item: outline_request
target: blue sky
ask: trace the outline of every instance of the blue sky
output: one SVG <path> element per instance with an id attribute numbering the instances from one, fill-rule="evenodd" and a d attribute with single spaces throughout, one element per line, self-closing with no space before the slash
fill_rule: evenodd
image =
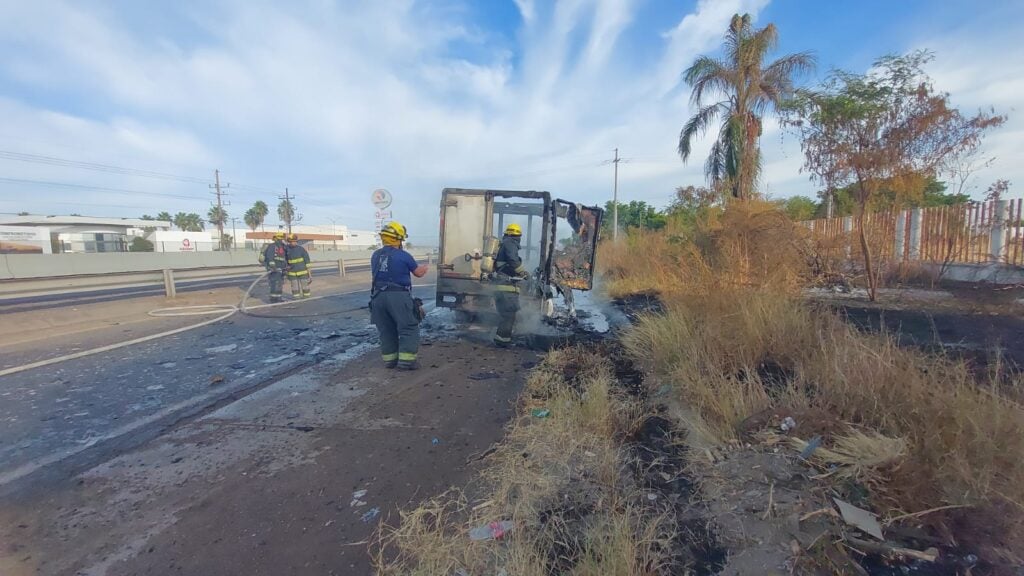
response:
<path id="1" fill-rule="evenodd" d="M 665 205 L 676 186 L 702 183 L 702 159 L 708 143 L 702 142 L 690 164 L 682 164 L 675 152 L 679 129 L 692 110 L 678 74 L 699 54 L 716 52 L 730 15 L 749 11 L 760 26 L 771 21 L 780 29 L 780 53 L 813 49 L 820 63 L 811 83 L 835 67 L 864 72 L 879 55 L 926 47 L 937 54 L 929 69 L 937 85 L 968 111 L 993 106 L 1011 121 L 986 141 L 983 155 L 997 160 L 975 176 L 976 194 L 997 177 L 1024 183 L 1024 152 L 1018 151 L 1024 125 L 1015 111 L 1024 89 L 1024 52 L 1015 36 L 1024 18 L 1024 3 L 904 0 L 845 2 L 799 0 L 565 0 L 557 3 L 538 0 L 309 0 L 290 2 L 228 0 L 161 2 L 112 1 L 0 1 L 0 212 L 69 213 L 122 216 L 208 209 L 210 197 L 203 183 L 217 168 L 232 185 L 230 213 L 238 217 L 258 198 L 272 204 L 287 185 L 307 223 L 343 222 L 354 228 L 372 227 L 371 190 L 385 186 L 395 195 L 395 217 L 407 223 L 422 242 L 434 237 L 439 190 L 445 186 L 546 189 L 565 197 L 600 204 L 610 197 L 612 170 L 606 163 L 616 146 L 629 161 L 620 170 L 620 196 Z M 763 187 L 773 197 L 813 193 L 814 187 L 800 172 L 799 144 L 770 122 L 761 141 L 766 160 Z M 157 172 L 184 178 L 159 178 L 12 159 L 13 152 Z"/>

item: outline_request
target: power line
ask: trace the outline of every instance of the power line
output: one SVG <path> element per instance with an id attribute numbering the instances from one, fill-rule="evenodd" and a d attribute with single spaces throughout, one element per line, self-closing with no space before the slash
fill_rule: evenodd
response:
<path id="1" fill-rule="evenodd" d="M 36 154 L 18 152 L 6 150 L 0 150 L 0 159 L 4 159 L 36 164 L 82 169 L 104 173 L 176 181 L 195 184 L 211 184 L 210 179 L 180 175 L 170 173 L 89 162 Z M 235 183 L 235 188 L 248 191 L 272 194 L 277 193 L 273 189 Z"/>
<path id="2" fill-rule="evenodd" d="M 88 162 L 35 154 L 30 154 L 4 150 L 0 150 L 0 159 L 5 159 L 37 164 L 76 168 L 100 172 L 123 175 L 143 177 L 192 183 L 200 183 L 205 184 L 210 183 L 208 179 L 176 175 L 167 173 Z"/>
<path id="3" fill-rule="evenodd" d="M 204 200 L 204 197 L 152 192 L 127 189 L 76 184 L 37 180 L 0 177 L 0 183 L 38 185 L 67 188 L 107 192 L 118 194 L 139 195 L 195 200 Z"/>

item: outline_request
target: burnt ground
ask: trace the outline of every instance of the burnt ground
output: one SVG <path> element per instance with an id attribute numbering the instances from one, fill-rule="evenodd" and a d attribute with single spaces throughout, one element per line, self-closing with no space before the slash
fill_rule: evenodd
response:
<path id="1" fill-rule="evenodd" d="M 43 489 L 26 491 L 5 500 L 0 511 L 0 572 L 6 576 L 37 574 L 131 575 L 136 574 L 372 574 L 367 542 L 378 523 L 400 508 L 468 482 L 473 474 L 472 459 L 502 437 L 529 367 L 539 355 L 526 349 L 498 350 L 472 340 L 449 338 L 426 343 L 421 350 L 422 370 L 410 374 L 382 368 L 369 343 L 287 377 L 259 391 L 181 425 L 135 449 Z M 474 380 L 471 375 L 486 369 L 500 377 Z"/>
<path id="2" fill-rule="evenodd" d="M 873 332 L 884 332 L 892 335 L 899 344 L 921 348 L 927 351 L 944 353 L 967 360 L 973 367 L 981 371 L 997 361 L 1003 362 L 1005 367 L 1017 372 L 1024 366 L 1024 319 L 1016 315 L 999 314 L 989 311 L 964 311 L 890 308 L 861 306 L 846 304 L 839 309 L 848 320 L 862 330 Z"/>

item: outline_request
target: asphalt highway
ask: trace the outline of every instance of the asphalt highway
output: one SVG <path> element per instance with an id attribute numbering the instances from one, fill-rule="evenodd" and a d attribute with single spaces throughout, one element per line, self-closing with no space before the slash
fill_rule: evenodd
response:
<path id="1" fill-rule="evenodd" d="M 79 291 L 68 293 L 6 299 L 0 300 L 0 314 L 55 309 L 86 304 L 108 302 L 122 299 L 164 295 L 163 285 L 154 285 L 147 287 L 140 287 Z M 176 282 L 176 289 L 178 293 L 191 292 L 235 286 L 246 288 L 260 274 L 252 274 L 220 279 L 208 279 Z M 337 276 L 337 271 L 332 268 L 312 271 L 314 277 Z M 352 273 L 369 271 L 368 265 L 346 267 L 346 271 Z"/>

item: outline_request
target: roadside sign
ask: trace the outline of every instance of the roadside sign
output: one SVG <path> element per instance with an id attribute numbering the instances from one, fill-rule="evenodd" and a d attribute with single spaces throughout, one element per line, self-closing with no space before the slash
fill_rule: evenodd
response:
<path id="1" fill-rule="evenodd" d="M 392 200 L 392 195 L 388 190 L 381 188 L 373 191 L 371 195 L 371 203 L 379 210 L 384 210 L 391 206 Z"/>

